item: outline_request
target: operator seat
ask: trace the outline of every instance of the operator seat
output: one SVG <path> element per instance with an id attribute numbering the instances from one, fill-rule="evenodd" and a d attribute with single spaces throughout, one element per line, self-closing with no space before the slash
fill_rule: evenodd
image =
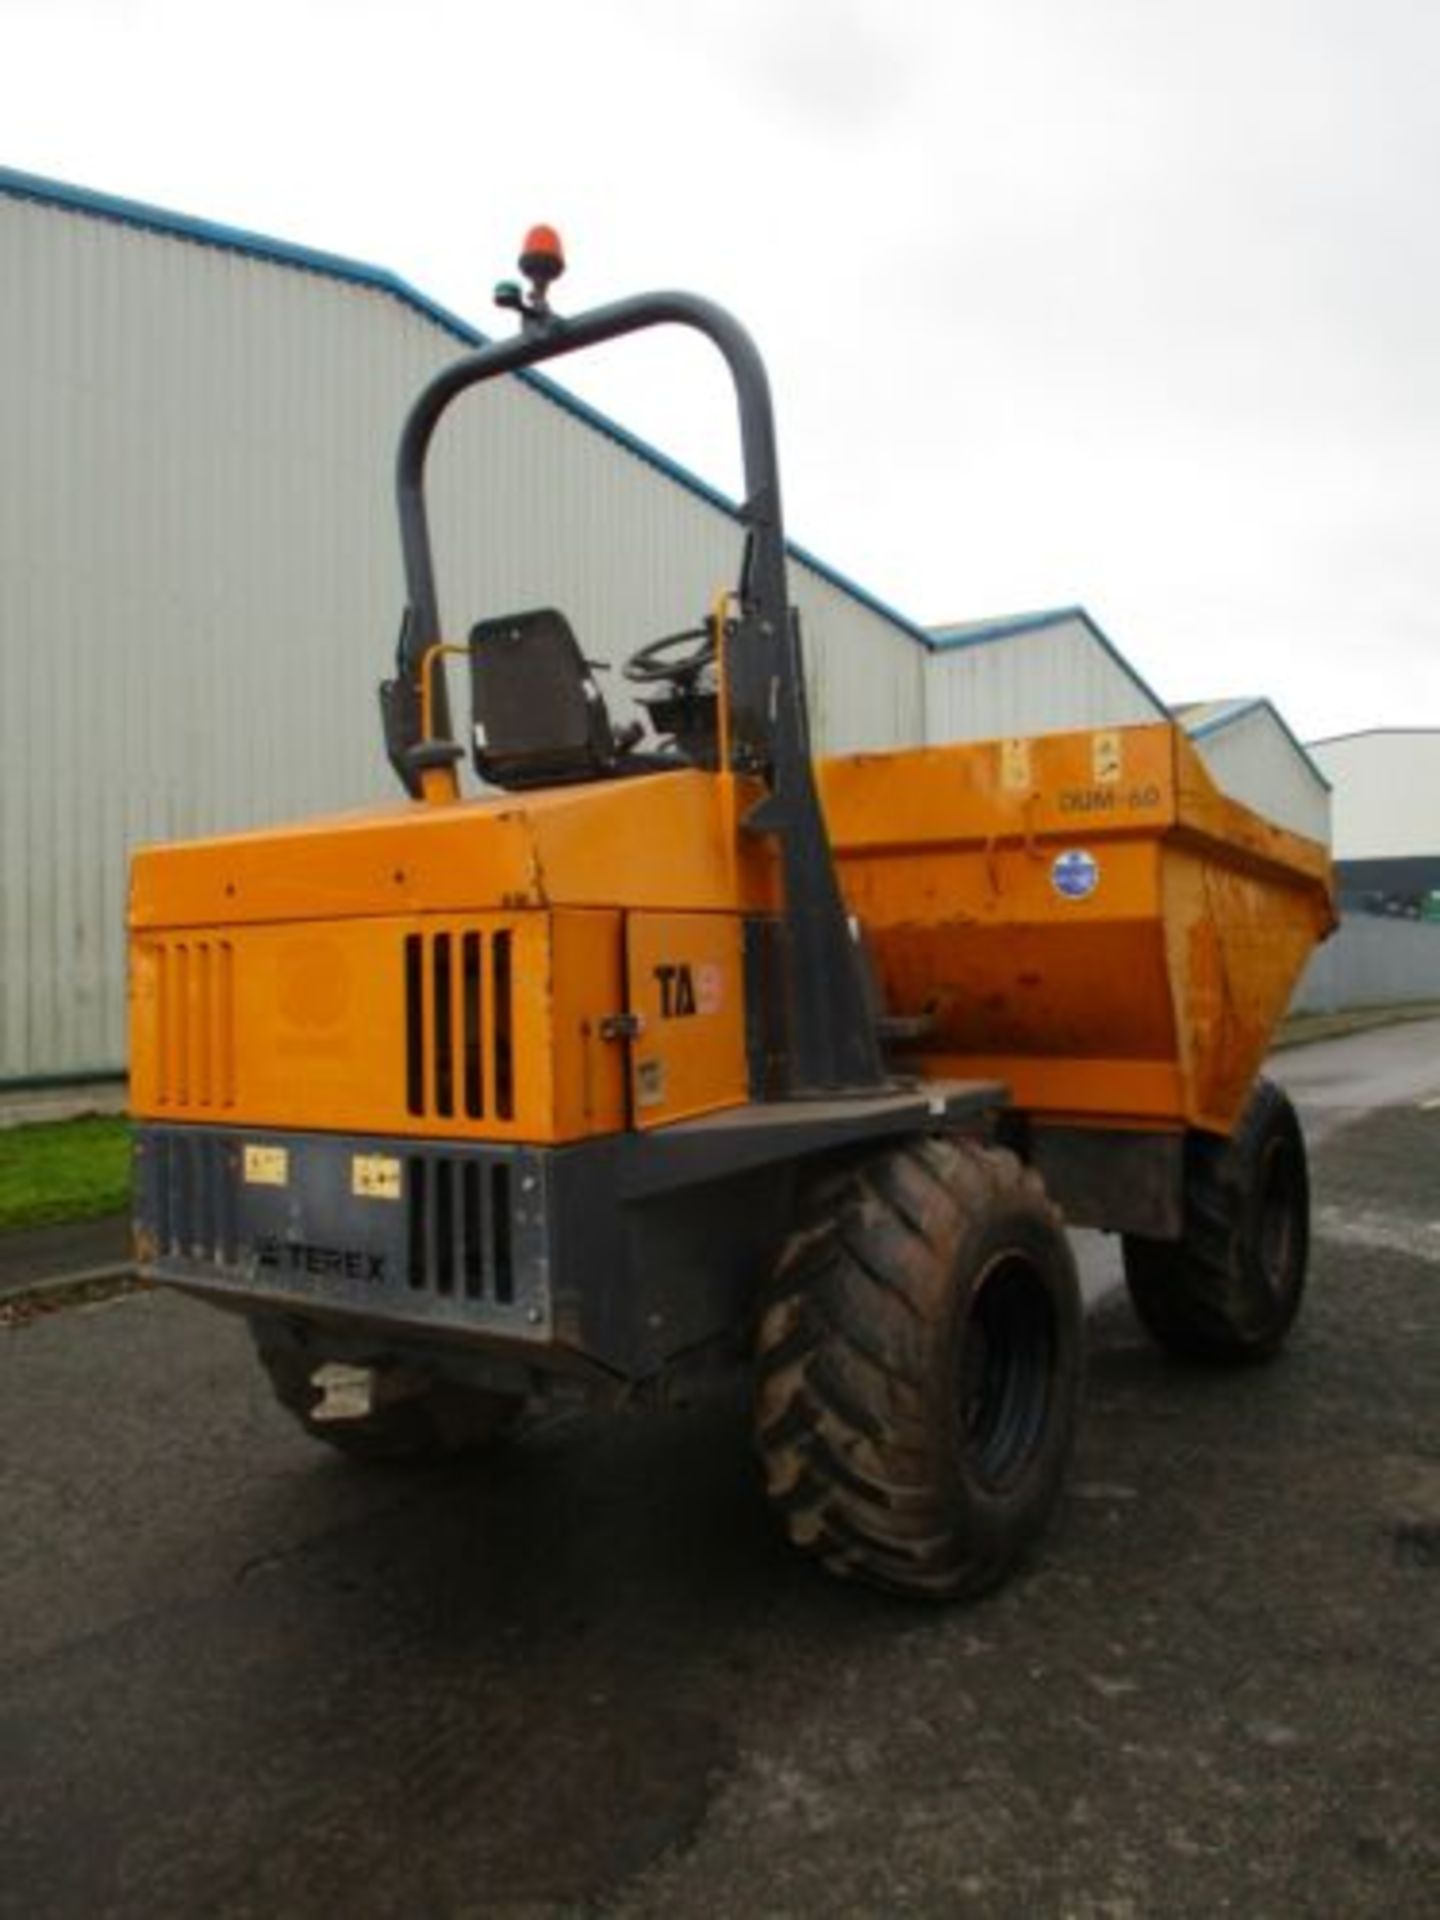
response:
<path id="1" fill-rule="evenodd" d="M 642 729 L 636 722 L 616 733 L 602 695 L 565 616 L 551 607 L 479 621 L 469 634 L 474 764 L 478 777 L 505 790 L 580 782 L 647 770 L 658 764 L 655 756 L 629 754 Z"/>

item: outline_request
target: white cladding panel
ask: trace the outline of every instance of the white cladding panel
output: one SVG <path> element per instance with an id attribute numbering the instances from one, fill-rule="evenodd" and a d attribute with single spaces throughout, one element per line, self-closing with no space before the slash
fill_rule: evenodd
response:
<path id="1" fill-rule="evenodd" d="M 1168 717 L 1162 709 L 1079 618 L 940 648 L 926 659 L 928 742 L 938 744 L 999 736 L 1025 736 L 1090 727 L 1144 723 Z"/>
<path id="2" fill-rule="evenodd" d="M 1334 854 L 1338 861 L 1440 856 L 1440 729 L 1421 730 L 1380 730 L 1314 743 L 1308 749 L 1333 784 Z"/>
<path id="3" fill-rule="evenodd" d="M 1220 790 L 1281 827 L 1328 845 L 1331 837 L 1330 796 L 1323 781 L 1269 707 L 1262 704 L 1244 709 L 1233 718 L 1207 732 L 1202 726 L 1191 737 Z"/>
<path id="4" fill-rule="evenodd" d="M 807 567 L 791 565 L 791 593 L 801 615 L 812 738 L 817 752 L 842 753 L 918 745 L 925 741 L 926 651 L 918 637 L 855 604 L 838 586 Z"/>
<path id="5" fill-rule="evenodd" d="M 402 594 L 391 487 L 394 440 L 405 409 L 426 374 L 464 349 L 446 329 L 393 296 L 334 277 L 0 193 L 0 1049 L 0 1079 L 118 1067 L 123 1059 L 124 895 L 128 850 L 142 841 L 197 835 L 395 796 L 380 742 L 374 686 L 390 667 Z M 643 641 L 694 623 L 736 571 L 740 535 L 727 514 L 537 391 L 509 382 L 461 401 L 436 438 L 432 501 L 443 614 L 455 639 L 480 615 L 552 602 L 567 610 L 588 655 L 617 661 Z M 833 751 L 904 744 L 923 737 L 924 652 L 907 631 L 806 567 L 795 566 L 791 584 L 805 622 L 816 746 Z M 618 710 L 627 704 L 614 674 L 603 682 Z"/>

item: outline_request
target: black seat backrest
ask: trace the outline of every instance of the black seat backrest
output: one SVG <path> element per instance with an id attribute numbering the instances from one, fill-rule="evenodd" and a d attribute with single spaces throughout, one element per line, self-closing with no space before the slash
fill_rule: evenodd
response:
<path id="1" fill-rule="evenodd" d="M 478 622 L 469 635 L 474 765 L 481 779 L 507 789 L 599 778 L 614 770 L 618 750 L 605 703 L 567 620 L 556 610 L 545 608 Z"/>

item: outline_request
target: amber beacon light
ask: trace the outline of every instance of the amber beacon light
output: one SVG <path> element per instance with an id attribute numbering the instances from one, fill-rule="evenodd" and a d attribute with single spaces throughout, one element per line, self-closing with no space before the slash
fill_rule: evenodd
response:
<path id="1" fill-rule="evenodd" d="M 564 273 L 566 264 L 562 242 L 556 229 L 546 224 L 538 224 L 528 229 L 518 261 L 521 271 L 541 296 Z"/>

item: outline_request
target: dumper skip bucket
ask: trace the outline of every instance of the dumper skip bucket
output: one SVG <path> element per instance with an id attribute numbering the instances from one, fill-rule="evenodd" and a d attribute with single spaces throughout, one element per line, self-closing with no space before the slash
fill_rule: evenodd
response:
<path id="1" fill-rule="evenodd" d="M 1335 925 L 1330 858 L 1326 847 L 1286 831 L 1220 792 L 1182 730 L 1159 724 L 829 759 L 820 768 L 821 792 L 846 898 L 866 932 L 889 1011 L 910 1018 L 909 1059 L 918 1073 L 1004 1080 L 1017 1107 L 1044 1121 L 1090 1126 L 1232 1130 L 1310 951 Z"/>

